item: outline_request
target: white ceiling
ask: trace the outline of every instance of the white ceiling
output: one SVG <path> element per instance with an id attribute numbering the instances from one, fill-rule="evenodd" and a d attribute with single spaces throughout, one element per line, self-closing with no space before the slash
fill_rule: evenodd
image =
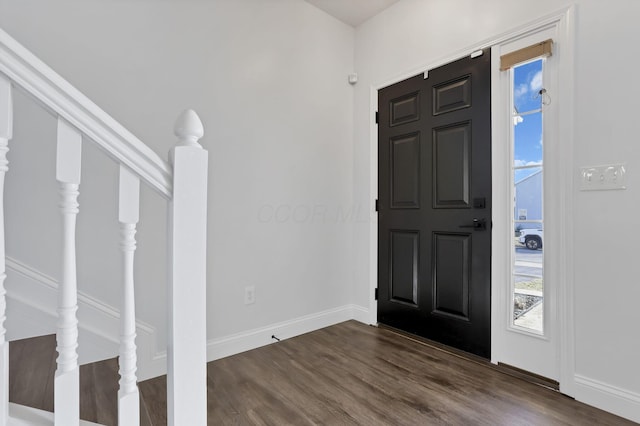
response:
<path id="1" fill-rule="evenodd" d="M 362 23 L 400 0 L 306 0 L 306 1 L 349 25 L 356 27 Z"/>

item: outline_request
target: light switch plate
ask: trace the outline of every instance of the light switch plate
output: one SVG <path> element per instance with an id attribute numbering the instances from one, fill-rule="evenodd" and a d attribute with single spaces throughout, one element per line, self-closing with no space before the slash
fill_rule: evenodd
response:
<path id="1" fill-rule="evenodd" d="M 609 165 L 582 167 L 580 170 L 580 176 L 581 180 L 580 189 L 582 191 L 601 190 L 611 190 L 626 189 L 626 166 L 623 164 L 614 164 Z"/>

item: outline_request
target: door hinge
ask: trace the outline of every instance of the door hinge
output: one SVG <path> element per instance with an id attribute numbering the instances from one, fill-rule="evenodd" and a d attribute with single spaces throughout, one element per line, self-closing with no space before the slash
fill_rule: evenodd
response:
<path id="1" fill-rule="evenodd" d="M 375 211 L 378 212 L 379 210 L 379 201 L 377 198 L 375 201 Z"/>
<path id="2" fill-rule="evenodd" d="M 378 124 L 379 124 L 379 113 L 377 110 L 375 113 L 375 123 Z"/>
<path id="3" fill-rule="evenodd" d="M 374 293 L 374 297 L 377 302 L 378 299 L 378 288 L 375 288 Z"/>

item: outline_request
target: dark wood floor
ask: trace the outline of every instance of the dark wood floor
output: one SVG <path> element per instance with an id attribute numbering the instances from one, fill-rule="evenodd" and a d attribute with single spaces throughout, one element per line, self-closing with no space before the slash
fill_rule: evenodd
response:
<path id="1" fill-rule="evenodd" d="M 634 423 L 577 402 L 554 391 L 507 375 L 487 366 L 412 340 L 390 331 L 351 321 L 265 347 L 208 363 L 208 425 L 513 425 L 630 425 Z M 116 425 L 117 366 L 114 359 L 81 368 L 83 418 L 109 425 Z M 51 409 L 53 358 L 47 359 L 43 350 L 26 352 L 26 343 L 11 344 L 11 366 L 33 356 L 38 366 L 30 369 L 18 367 L 11 380 L 11 401 L 29 405 L 26 400 L 39 402 L 38 408 Z M 141 417 L 143 425 L 166 425 L 166 377 L 161 377 L 140 383 L 142 404 Z M 27 385 L 43 388 L 43 395 L 36 397 Z M 38 382 L 35 376 L 47 377 Z"/>

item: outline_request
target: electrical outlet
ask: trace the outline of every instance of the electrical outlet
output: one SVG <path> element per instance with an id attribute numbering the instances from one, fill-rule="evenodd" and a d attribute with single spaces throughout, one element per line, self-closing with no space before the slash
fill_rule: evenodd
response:
<path id="1" fill-rule="evenodd" d="M 586 167 L 581 168 L 581 179 L 580 190 L 584 191 L 597 190 L 607 190 L 626 189 L 626 166 L 623 164 L 612 164 L 614 165 L 609 165 Z"/>
<path id="2" fill-rule="evenodd" d="M 255 303 L 255 286 L 247 286 L 246 288 L 245 286 L 244 304 L 247 305 Z"/>

